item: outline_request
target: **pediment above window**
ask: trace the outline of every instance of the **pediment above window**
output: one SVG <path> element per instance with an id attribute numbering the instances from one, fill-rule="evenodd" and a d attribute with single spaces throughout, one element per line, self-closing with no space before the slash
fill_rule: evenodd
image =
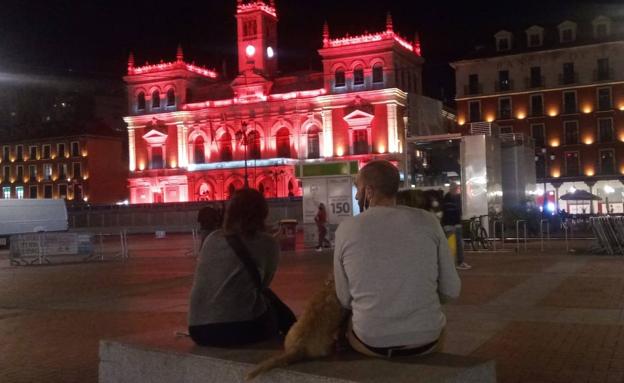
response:
<path id="1" fill-rule="evenodd" d="M 149 131 L 149 132 L 142 136 L 144 140 L 148 142 L 148 144 L 153 145 L 163 145 L 166 141 L 168 135 L 158 130 L 154 129 L 153 129 Z"/>
<path id="2" fill-rule="evenodd" d="M 374 116 L 374 115 L 366 112 L 362 110 L 357 109 L 346 115 L 343 119 L 348 123 L 350 127 L 362 127 L 370 125 Z"/>

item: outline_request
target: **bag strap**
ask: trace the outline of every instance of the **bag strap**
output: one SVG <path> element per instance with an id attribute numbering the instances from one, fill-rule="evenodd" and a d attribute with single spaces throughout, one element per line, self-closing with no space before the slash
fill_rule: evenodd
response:
<path id="1" fill-rule="evenodd" d="M 227 235 L 226 234 L 225 238 L 229 245 L 234 251 L 236 255 L 243 264 L 245 268 L 251 277 L 254 283 L 259 290 L 264 290 L 261 277 L 257 267 L 253 260 L 252 261 L 251 255 L 246 245 L 244 244 L 239 236 L 235 234 Z"/>

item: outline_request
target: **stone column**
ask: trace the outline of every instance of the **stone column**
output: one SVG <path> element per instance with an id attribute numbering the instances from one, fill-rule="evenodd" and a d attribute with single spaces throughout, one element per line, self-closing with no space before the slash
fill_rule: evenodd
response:
<path id="1" fill-rule="evenodd" d="M 187 157 L 185 157 L 185 151 L 184 146 L 186 139 L 184 132 L 184 125 L 178 123 L 177 128 L 177 138 L 178 146 L 177 151 L 178 163 L 178 167 L 186 167 L 188 164 Z"/>
<path id="2" fill-rule="evenodd" d="M 323 128 L 323 146 L 324 144 L 323 152 L 324 150 L 323 157 L 333 157 L 334 154 L 333 141 L 332 112 L 332 110 L 323 110 L 321 113 Z"/>
<path id="3" fill-rule="evenodd" d="M 130 127 L 128 129 L 128 133 L 129 155 L 129 170 L 132 171 L 132 172 L 136 170 L 136 159 L 135 138 L 135 133 L 134 128 Z"/>
<path id="4" fill-rule="evenodd" d="M 387 118 L 388 140 L 388 146 L 387 151 L 390 153 L 394 153 L 398 152 L 398 134 L 397 111 L 397 105 L 393 103 L 389 103 L 387 106 Z"/>

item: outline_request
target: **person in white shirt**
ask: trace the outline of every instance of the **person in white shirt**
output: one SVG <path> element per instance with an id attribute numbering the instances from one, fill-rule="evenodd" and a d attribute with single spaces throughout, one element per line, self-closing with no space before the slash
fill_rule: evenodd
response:
<path id="1" fill-rule="evenodd" d="M 434 215 L 424 210 L 395 205 L 400 180 L 397 168 L 388 161 L 375 160 L 370 162 L 360 170 L 356 180 L 358 201 L 365 207 L 365 212 L 342 222 L 335 233 L 334 272 L 337 297 L 344 308 L 351 311 L 351 317 L 346 336 L 347 340 L 356 351 L 372 356 L 386 357 L 429 353 L 439 348 L 446 320 L 441 310 L 441 300 L 459 297 L 460 281 L 452 259 L 442 227 Z"/>

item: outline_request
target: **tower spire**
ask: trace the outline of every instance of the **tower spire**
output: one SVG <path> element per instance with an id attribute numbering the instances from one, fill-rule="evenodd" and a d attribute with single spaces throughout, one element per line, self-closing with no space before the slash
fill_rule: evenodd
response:
<path id="1" fill-rule="evenodd" d="M 176 59 L 177 62 L 183 62 L 184 57 L 183 52 L 181 45 L 182 44 L 178 44 L 177 48 Z"/>
<path id="2" fill-rule="evenodd" d="M 386 21 L 386 30 L 389 31 L 393 31 L 393 22 L 392 17 L 390 11 L 387 12 Z"/>
<path id="3" fill-rule="evenodd" d="M 130 51 L 128 59 L 128 64 L 127 62 L 128 68 L 128 73 L 130 73 L 133 71 L 135 62 L 133 53 L 134 52 Z"/>
<path id="4" fill-rule="evenodd" d="M 329 45 L 329 27 L 327 21 L 325 20 L 323 27 L 323 46 L 326 47 Z"/>

